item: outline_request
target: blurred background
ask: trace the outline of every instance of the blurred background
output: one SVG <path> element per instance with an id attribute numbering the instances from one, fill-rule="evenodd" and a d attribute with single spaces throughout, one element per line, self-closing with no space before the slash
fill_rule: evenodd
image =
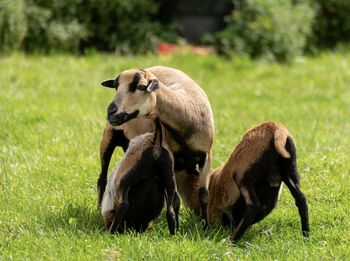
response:
<path id="1" fill-rule="evenodd" d="M 244 53 L 254 58 L 261 57 L 271 60 L 288 61 L 299 55 L 307 53 L 313 54 L 321 50 L 343 47 L 350 40 L 350 0 L 344 0 L 224 0 L 49 0 L 0 0 L 0 52 L 7 52 L 13 50 L 21 50 L 38 53 L 65 52 L 81 54 L 93 51 L 114 52 L 121 55 L 171 52 L 175 49 L 185 47 L 198 52 L 215 52 L 226 57 L 231 57 L 238 53 Z M 211 46 L 211 49 L 191 49 L 192 45 Z"/>

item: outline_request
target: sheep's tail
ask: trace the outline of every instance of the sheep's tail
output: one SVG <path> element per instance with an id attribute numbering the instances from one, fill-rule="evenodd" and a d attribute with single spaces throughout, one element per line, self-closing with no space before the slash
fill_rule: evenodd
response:
<path id="1" fill-rule="evenodd" d="M 284 158 L 291 158 L 291 156 L 289 152 L 287 151 L 285 147 L 289 134 L 286 128 L 280 126 L 275 130 L 274 135 L 274 143 L 276 151 Z"/>

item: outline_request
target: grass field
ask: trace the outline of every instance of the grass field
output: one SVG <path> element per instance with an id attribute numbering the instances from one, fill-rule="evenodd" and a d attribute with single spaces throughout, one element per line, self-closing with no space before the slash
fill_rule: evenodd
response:
<path id="1" fill-rule="evenodd" d="M 173 57 L 121 57 L 93 54 L 86 57 L 60 56 L 26 56 L 18 53 L 0 58 L 0 260 L 111 260 L 115 259 L 184 260 L 229 259 L 252 260 L 305 260 L 350 259 L 350 53 L 344 54 L 323 54 L 318 57 L 300 59 L 289 65 L 279 65 L 256 62 L 241 58 L 229 62 L 215 57 L 200 57 L 182 53 Z M 216 136 L 214 147 L 214 168 L 223 163 L 247 129 L 266 120 L 273 120 L 285 123 L 297 142 L 301 185 L 309 204 L 311 236 L 307 241 L 302 241 L 299 216 L 289 191 L 285 188 L 278 206 L 266 219 L 250 228 L 239 242 L 233 245 L 229 240 L 231 230 L 218 227 L 203 232 L 198 220 L 190 211 L 183 207 L 180 214 L 180 230 L 173 238 L 169 235 L 164 214 L 160 216 L 150 230 L 143 234 L 129 233 L 119 236 L 112 236 L 103 230 L 102 218 L 96 208 L 96 182 L 99 171 L 99 144 L 105 124 L 106 108 L 114 94 L 113 90 L 100 87 L 100 82 L 118 74 L 122 70 L 133 67 L 146 67 L 157 64 L 162 64 L 182 69 L 203 86 L 209 96 L 215 116 Z M 115 164 L 122 154 L 119 149 L 114 155 L 111 166 Z"/>

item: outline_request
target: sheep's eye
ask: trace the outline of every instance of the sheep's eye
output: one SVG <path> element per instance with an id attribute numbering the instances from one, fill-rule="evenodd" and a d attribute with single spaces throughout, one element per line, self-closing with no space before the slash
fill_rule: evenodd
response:
<path id="1" fill-rule="evenodd" d="M 143 91 L 147 89 L 147 85 L 146 85 L 141 84 L 137 86 L 138 89 L 142 91 Z"/>

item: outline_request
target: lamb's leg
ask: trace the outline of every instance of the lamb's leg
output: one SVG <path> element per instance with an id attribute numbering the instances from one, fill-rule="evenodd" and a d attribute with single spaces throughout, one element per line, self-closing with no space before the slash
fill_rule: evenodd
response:
<path id="1" fill-rule="evenodd" d="M 308 237 L 310 229 L 309 228 L 308 207 L 306 199 L 304 195 L 300 190 L 299 177 L 297 170 L 294 168 L 289 174 L 283 177 L 283 181 L 287 186 L 295 200 L 295 203 L 298 208 L 299 214 L 301 219 L 302 227 L 302 233 L 304 237 Z"/>
<path id="2" fill-rule="evenodd" d="M 167 150 L 163 150 L 161 157 L 157 160 L 157 172 L 161 174 L 164 186 L 165 186 L 166 202 L 167 207 L 166 214 L 169 230 L 171 235 L 175 235 L 175 229 L 177 226 L 177 217 L 179 206 L 179 203 L 176 210 L 177 212 L 174 212 L 173 204 L 176 198 L 175 193 L 177 196 L 175 181 L 174 171 L 173 166 L 173 162 L 172 158 Z"/>
<path id="3" fill-rule="evenodd" d="M 257 215 L 263 211 L 263 209 L 260 204 L 255 192 L 253 188 L 253 186 L 244 186 L 246 187 L 241 187 L 240 190 L 246 204 L 245 211 L 241 220 L 235 230 L 232 236 L 232 240 L 238 240 L 243 234 L 247 229 L 247 228 L 253 224 L 253 222 Z"/>
<path id="4" fill-rule="evenodd" d="M 97 182 L 98 200 L 98 207 L 100 207 L 102 202 L 103 196 L 107 182 L 107 176 L 109 164 L 111 157 L 116 146 L 121 146 L 125 152 L 126 148 L 127 149 L 129 141 L 125 136 L 122 130 L 116 130 L 110 125 L 108 123 L 104 131 L 102 140 L 100 146 L 100 153 L 101 171 Z"/>
<path id="5" fill-rule="evenodd" d="M 209 188 L 210 173 L 212 160 L 212 156 L 211 151 L 210 152 L 206 154 L 206 157 L 203 164 L 199 164 L 199 199 L 202 219 L 204 219 L 205 223 L 205 227 L 207 227 L 209 223 L 208 222 L 208 210 L 207 210 L 209 199 L 208 186 Z"/>

